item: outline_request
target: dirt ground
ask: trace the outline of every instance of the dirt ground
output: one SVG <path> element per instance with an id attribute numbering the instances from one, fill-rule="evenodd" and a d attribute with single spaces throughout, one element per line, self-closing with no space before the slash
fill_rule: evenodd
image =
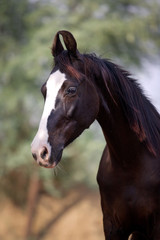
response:
<path id="1" fill-rule="evenodd" d="M 31 229 L 32 231 L 31 237 L 26 240 L 28 240 L 72 240 L 83 240 L 81 239 L 90 240 L 104 240 L 103 230 L 102 225 L 102 215 L 100 205 L 99 193 L 97 192 L 90 191 L 86 189 L 79 189 L 72 191 L 62 198 L 54 198 L 50 196 L 41 195 L 37 203 L 36 209 L 36 213 L 33 220 Z M 0 204 L 0 240 L 24 240 L 25 231 L 27 223 L 27 214 L 26 209 L 19 208 L 12 203 L 9 199 L 1 199 Z"/>

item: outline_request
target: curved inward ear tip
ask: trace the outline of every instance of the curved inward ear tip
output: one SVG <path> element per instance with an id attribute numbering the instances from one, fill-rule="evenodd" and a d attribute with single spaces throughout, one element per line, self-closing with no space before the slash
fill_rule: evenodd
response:
<path id="1" fill-rule="evenodd" d="M 60 54 L 64 49 L 59 37 L 60 34 L 63 38 L 63 40 L 67 50 L 68 50 L 69 54 L 74 56 L 76 57 L 78 55 L 77 44 L 75 39 L 73 35 L 68 31 L 64 30 L 60 30 L 60 32 L 59 30 L 55 36 L 52 48 L 52 54 L 54 57 Z"/>
<path id="2" fill-rule="evenodd" d="M 59 55 L 64 49 L 62 44 L 59 38 L 59 33 L 57 32 L 54 38 L 54 39 L 51 49 L 52 55 L 55 57 Z"/>

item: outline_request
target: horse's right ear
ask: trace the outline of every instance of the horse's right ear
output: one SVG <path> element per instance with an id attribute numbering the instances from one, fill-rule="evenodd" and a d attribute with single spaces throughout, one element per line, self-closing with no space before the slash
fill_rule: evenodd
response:
<path id="1" fill-rule="evenodd" d="M 59 38 L 59 32 L 56 33 L 58 34 L 56 34 L 53 42 L 52 49 L 51 47 L 53 57 L 55 57 L 61 53 L 64 49 L 62 44 Z"/>
<path id="2" fill-rule="evenodd" d="M 63 30 L 58 32 L 57 32 L 56 36 L 55 36 L 52 48 L 52 55 L 55 57 L 61 53 L 64 49 L 61 42 L 59 38 L 59 34 L 62 35 L 64 43 L 67 49 L 69 54 L 74 57 L 78 57 L 79 53 L 77 49 L 77 44 L 75 39 L 71 33 L 67 31 Z"/>

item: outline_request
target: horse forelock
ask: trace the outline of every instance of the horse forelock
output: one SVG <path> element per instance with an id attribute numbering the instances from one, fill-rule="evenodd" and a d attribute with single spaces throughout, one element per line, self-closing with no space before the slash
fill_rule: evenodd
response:
<path id="1" fill-rule="evenodd" d="M 60 70 L 60 71 L 65 73 L 74 78 L 78 81 L 81 81 L 82 75 L 82 74 L 74 65 L 73 67 L 73 63 L 67 51 L 64 51 L 56 57 L 54 59 L 55 64 Z"/>

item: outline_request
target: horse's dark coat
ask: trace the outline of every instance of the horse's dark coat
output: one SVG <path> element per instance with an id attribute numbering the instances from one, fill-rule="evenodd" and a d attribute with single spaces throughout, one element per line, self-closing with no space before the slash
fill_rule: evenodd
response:
<path id="1" fill-rule="evenodd" d="M 107 144 L 104 150 L 97 175 L 97 180 L 99 185 L 103 215 L 104 230 L 106 239 L 128 239 L 129 235 L 132 234 L 132 239 L 160 239 L 160 116 L 150 101 L 146 98 L 136 80 L 130 77 L 129 73 L 113 63 L 105 59 L 98 58 L 93 54 L 80 54 L 77 49 L 76 41 L 70 33 L 66 31 L 60 31 L 56 35 L 52 49 L 52 53 L 54 57 L 55 65 L 53 71 L 59 70 L 67 75 L 67 80 L 61 89 L 57 97 L 56 106 L 56 110 L 49 115 L 48 124 L 49 141 L 52 147 L 52 152 L 50 160 L 59 163 L 62 153 L 62 149 L 66 146 L 82 133 L 96 118 L 99 123 L 103 131 Z M 71 85 L 76 87 L 77 90 L 75 94 L 68 96 L 64 96 L 64 92 Z M 59 33 L 63 37 L 67 50 L 64 50 L 59 39 Z"/>

